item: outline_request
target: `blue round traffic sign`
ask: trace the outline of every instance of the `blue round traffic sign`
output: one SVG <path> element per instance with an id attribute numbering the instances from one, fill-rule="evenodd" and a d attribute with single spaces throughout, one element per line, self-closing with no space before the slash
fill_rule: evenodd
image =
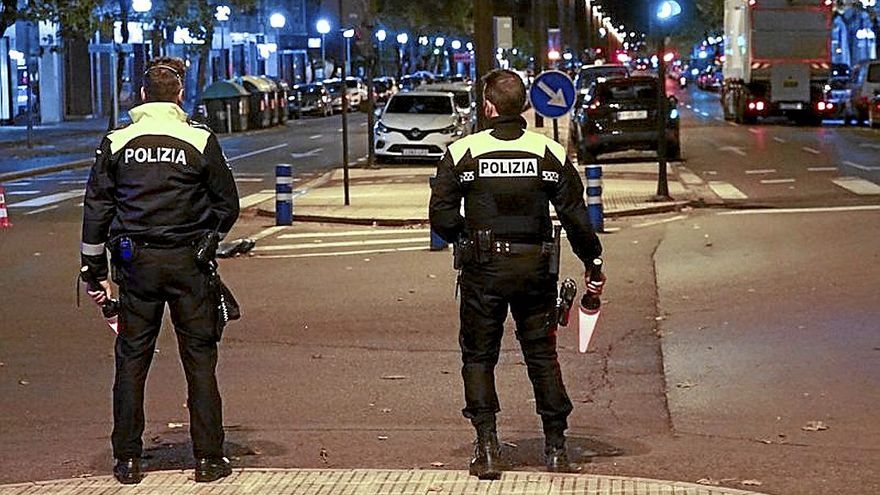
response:
<path id="1" fill-rule="evenodd" d="M 556 119 L 562 117 L 570 111 L 576 101 L 576 93 L 574 84 L 568 75 L 560 71 L 552 70 L 543 72 L 535 78 L 529 92 L 529 99 L 532 106 L 538 114 L 546 118 Z"/>

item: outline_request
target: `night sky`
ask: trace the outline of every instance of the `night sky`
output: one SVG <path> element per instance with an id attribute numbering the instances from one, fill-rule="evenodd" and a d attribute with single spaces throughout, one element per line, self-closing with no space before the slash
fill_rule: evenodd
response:
<path id="1" fill-rule="evenodd" d="M 648 29 L 648 11 L 650 7 L 650 2 L 646 0 L 594 0 L 593 3 L 602 5 L 602 11 L 610 13 L 615 23 L 622 23 L 629 28 L 638 28 L 644 31 Z"/>

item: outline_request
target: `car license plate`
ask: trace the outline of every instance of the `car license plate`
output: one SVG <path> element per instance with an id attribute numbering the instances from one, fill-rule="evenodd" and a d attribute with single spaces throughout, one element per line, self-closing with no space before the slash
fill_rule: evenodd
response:
<path id="1" fill-rule="evenodd" d="M 617 113 L 618 120 L 634 120 L 647 119 L 648 115 L 646 110 L 640 110 L 636 111 L 622 111 Z"/>
<path id="2" fill-rule="evenodd" d="M 405 156 L 424 156 L 428 155 L 428 150 L 420 148 L 404 148 L 401 153 Z"/>
<path id="3" fill-rule="evenodd" d="M 778 107 L 782 110 L 802 110 L 803 108 L 803 104 L 801 103 L 780 103 Z"/>

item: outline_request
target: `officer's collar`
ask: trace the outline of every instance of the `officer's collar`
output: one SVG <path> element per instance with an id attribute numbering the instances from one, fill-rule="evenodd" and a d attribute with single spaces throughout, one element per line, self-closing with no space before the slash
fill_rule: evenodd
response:
<path id="1" fill-rule="evenodd" d="M 137 122 L 143 118 L 156 119 L 173 119 L 186 122 L 188 117 L 181 107 L 175 103 L 167 102 L 151 102 L 144 103 L 130 110 L 129 113 L 133 122 Z"/>
<path id="2" fill-rule="evenodd" d="M 492 118 L 488 122 L 488 127 L 493 129 L 491 133 L 494 137 L 501 139 L 516 139 L 520 137 L 527 126 L 526 120 L 521 115 L 515 116 L 500 116 Z"/>

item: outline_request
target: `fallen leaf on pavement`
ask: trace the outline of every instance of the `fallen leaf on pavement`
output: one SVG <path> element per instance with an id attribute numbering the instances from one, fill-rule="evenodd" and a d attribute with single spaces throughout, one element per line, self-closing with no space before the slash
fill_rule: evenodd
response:
<path id="1" fill-rule="evenodd" d="M 764 483 L 758 480 L 749 479 L 751 480 L 743 480 L 740 485 L 747 486 L 760 486 Z"/>
<path id="2" fill-rule="evenodd" d="M 756 438 L 755 441 L 765 444 L 772 444 L 773 442 L 773 440 L 768 439 Z"/>
<path id="3" fill-rule="evenodd" d="M 820 421 L 811 421 L 801 428 L 801 429 L 805 431 L 820 431 L 827 430 L 828 426 L 824 422 Z"/>
<path id="4" fill-rule="evenodd" d="M 77 476 L 79 478 L 89 478 L 93 476 L 93 474 L 91 473 L 83 473 Z"/>
<path id="5" fill-rule="evenodd" d="M 319 456 L 324 463 L 326 464 L 328 461 L 328 457 L 329 457 L 327 449 L 322 447 L 319 452 Z"/>
<path id="6" fill-rule="evenodd" d="M 381 411 L 383 413 L 390 413 L 393 411 L 389 408 L 382 408 Z"/>
<path id="7" fill-rule="evenodd" d="M 435 279 L 437 278 L 437 276 L 433 274 L 429 274 L 428 277 L 428 278 Z"/>
<path id="8" fill-rule="evenodd" d="M 376 438 L 381 441 L 387 440 L 389 437 L 384 435 L 380 435 Z"/>
<path id="9" fill-rule="evenodd" d="M 515 443 L 507 441 L 505 441 L 501 443 L 503 444 L 501 445 L 507 446 L 511 448 L 518 448 L 518 445 Z"/>
<path id="10" fill-rule="evenodd" d="M 439 492 L 443 491 L 443 488 L 440 486 L 431 486 L 426 490 L 429 492 Z"/>
<path id="11" fill-rule="evenodd" d="M 169 422 L 167 425 L 168 428 L 173 429 L 183 428 L 185 425 L 185 423 L 173 422 Z"/>
<path id="12" fill-rule="evenodd" d="M 30 382 L 26 380 L 20 380 L 18 383 L 23 386 L 25 386 L 29 385 Z"/>
<path id="13" fill-rule="evenodd" d="M 320 354 L 313 354 L 311 357 L 311 359 L 316 360 L 322 359 L 323 356 Z"/>
<path id="14" fill-rule="evenodd" d="M 407 378 L 407 376 L 403 375 L 387 375 L 380 377 L 384 380 L 403 380 Z"/>
<path id="15" fill-rule="evenodd" d="M 687 389 L 696 386 L 696 384 L 692 382 L 688 381 L 684 381 L 684 382 L 677 383 L 676 386 L 678 388 Z"/>
<path id="16" fill-rule="evenodd" d="M 718 486 L 720 485 L 720 481 L 709 478 L 704 478 L 696 481 L 697 484 L 712 486 Z"/>
<path id="17" fill-rule="evenodd" d="M 432 462 L 431 465 L 433 467 L 437 467 L 437 468 L 446 466 L 445 465 L 445 463 L 438 461 L 434 461 L 436 462 Z"/>

